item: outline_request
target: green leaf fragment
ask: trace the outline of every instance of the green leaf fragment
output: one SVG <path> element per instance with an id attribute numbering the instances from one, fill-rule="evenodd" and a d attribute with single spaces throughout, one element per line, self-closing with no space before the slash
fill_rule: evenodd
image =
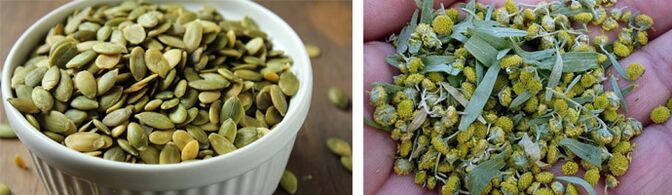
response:
<path id="1" fill-rule="evenodd" d="M 602 157 L 602 151 L 597 147 L 593 145 L 587 144 L 582 143 L 574 139 L 569 138 L 565 138 L 558 143 L 558 145 L 566 147 L 582 159 L 585 160 L 595 166 L 601 166 L 602 162 L 601 155 Z"/>
<path id="2" fill-rule="evenodd" d="M 562 72 L 581 72 L 586 71 L 592 69 L 596 67 L 598 63 L 597 58 L 597 53 L 593 52 L 569 52 L 561 55 L 563 64 L 563 68 Z M 556 62 L 557 55 L 556 57 L 549 58 L 541 62 L 538 66 L 542 69 L 551 70 Z"/>
<path id="3" fill-rule="evenodd" d="M 372 128 L 377 129 L 388 131 L 392 131 L 391 130 L 389 127 L 385 127 L 381 125 L 369 118 L 365 117 L 364 118 L 364 124 Z"/>
<path id="4" fill-rule="evenodd" d="M 407 51 L 409 47 L 408 42 L 410 38 L 412 33 L 414 32 L 417 25 L 416 23 L 419 12 L 419 11 L 420 10 L 416 9 L 413 14 L 412 18 L 409 25 L 403 28 L 399 35 L 396 49 L 397 53 L 403 53 Z"/>
<path id="5" fill-rule="evenodd" d="M 474 36 L 474 37 L 469 38 L 467 42 L 465 43 L 465 47 L 470 54 L 476 58 L 479 62 L 483 63 L 483 65 L 488 66 L 492 65 L 494 60 L 498 53 L 498 50 L 479 37 Z"/>
<path id="6" fill-rule="evenodd" d="M 423 3 L 421 19 L 421 23 L 430 24 L 432 23 L 434 17 L 433 10 L 434 12 L 433 5 L 433 0 L 425 0 Z"/>
<path id="7" fill-rule="evenodd" d="M 470 195 L 480 195 L 482 191 L 489 182 L 496 176 L 500 174 L 500 170 L 506 165 L 505 159 L 509 152 L 504 152 L 499 154 L 492 159 L 483 162 L 474 168 L 467 176 L 467 186 Z"/>
<path id="8" fill-rule="evenodd" d="M 616 78 L 614 75 L 611 75 L 610 78 L 610 83 L 615 94 L 619 97 L 622 109 L 626 112 L 628 111 L 628 109 L 623 93 L 620 88 Z"/>
<path id="9" fill-rule="evenodd" d="M 499 63 L 497 63 L 489 67 L 483 79 L 474 92 L 471 99 L 464 112 L 467 113 L 461 117 L 460 123 L 458 129 L 462 130 L 466 130 L 469 125 L 476 120 L 481 113 L 487 101 L 491 94 L 500 69 Z"/>
<path id="10" fill-rule="evenodd" d="M 548 85 L 549 86 L 547 87 L 552 89 L 556 86 L 557 86 L 561 78 L 563 69 L 563 58 L 560 58 L 556 57 L 556 61 L 554 66 L 549 77 Z M 545 96 L 546 100 L 546 101 L 550 101 L 552 97 L 552 93 L 553 94 L 551 90 L 546 90 Z M 560 56 L 560 54 L 559 50 L 556 50 L 556 56 Z"/>
<path id="11" fill-rule="evenodd" d="M 579 177 L 569 176 L 556 176 L 555 179 L 558 180 L 575 184 L 579 185 L 584 188 L 585 191 L 589 193 L 589 195 L 597 195 L 597 194 L 594 188 L 585 180 Z"/>

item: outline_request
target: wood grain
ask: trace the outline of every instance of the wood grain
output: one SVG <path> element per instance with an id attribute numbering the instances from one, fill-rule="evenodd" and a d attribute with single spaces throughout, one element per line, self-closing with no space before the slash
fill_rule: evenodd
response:
<path id="1" fill-rule="evenodd" d="M 327 138 L 336 137 L 351 141 L 352 131 L 352 110 L 342 111 L 331 105 L 327 97 L 327 90 L 331 87 L 339 87 L 351 96 L 352 76 L 352 6 L 351 1 L 262 1 L 258 2 L 273 11 L 290 24 L 305 43 L 316 45 L 322 50 L 322 56 L 312 60 L 314 78 L 312 103 L 309 115 L 300 131 L 294 146 L 287 168 L 295 173 L 299 179 L 299 186 L 296 194 L 352 194 L 352 175 L 340 165 L 339 158 L 329 152 L 324 143 Z M 32 24 L 50 11 L 68 2 L 63 0 L 0 0 L 0 62 L 4 62 L 10 48 L 22 33 Z M 8 184 L 16 195 L 32 194 L 47 194 L 34 170 L 27 150 L 19 140 L 0 139 L 0 182 Z M 23 170 L 14 165 L 14 159 L 17 155 L 25 160 L 29 170 Z M 6 122 L 4 111 L 0 107 L 0 122 Z M 274 194 L 288 194 L 279 188 Z"/>

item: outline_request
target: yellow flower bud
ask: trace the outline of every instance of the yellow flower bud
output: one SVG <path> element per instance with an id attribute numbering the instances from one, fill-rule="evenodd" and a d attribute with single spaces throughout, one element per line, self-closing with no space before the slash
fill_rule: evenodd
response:
<path id="1" fill-rule="evenodd" d="M 398 143 L 397 150 L 400 156 L 405 157 L 409 154 L 413 146 L 412 142 L 408 141 L 402 141 L 401 144 L 399 144 Z"/>
<path id="2" fill-rule="evenodd" d="M 501 128 L 506 132 L 512 132 L 513 126 L 513 121 L 509 118 L 505 116 L 502 116 L 498 118 L 494 124 L 496 127 L 500 127 Z"/>
<path id="3" fill-rule="evenodd" d="M 423 69 L 424 69 L 424 65 L 421 59 L 416 57 L 411 57 L 407 65 L 408 72 L 413 73 L 417 73 Z"/>
<path id="4" fill-rule="evenodd" d="M 627 79 L 632 81 L 636 80 L 645 72 L 645 68 L 642 64 L 638 63 L 632 63 L 628 67 L 627 66 L 625 71 Z"/>
<path id="5" fill-rule="evenodd" d="M 650 118 L 652 121 L 653 122 L 657 124 L 661 124 L 665 122 L 669 119 L 670 115 L 670 109 L 666 107 L 662 106 L 658 106 L 651 111 Z"/>
<path id="6" fill-rule="evenodd" d="M 583 13 L 579 13 L 573 16 L 573 19 L 578 22 L 583 24 L 587 24 L 589 22 L 593 19 L 593 15 L 591 13 L 587 12 L 581 12 Z"/>
<path id="7" fill-rule="evenodd" d="M 649 16 L 645 14 L 640 14 L 635 17 L 635 22 L 640 28 L 644 29 L 647 29 L 651 27 L 654 23 L 653 19 Z"/>
<path id="8" fill-rule="evenodd" d="M 543 184 L 547 184 L 551 182 L 553 180 L 554 176 L 552 172 L 551 172 L 546 171 L 539 173 L 535 175 L 535 180 Z"/>
<path id="9" fill-rule="evenodd" d="M 431 72 L 426 74 L 426 78 L 430 79 L 433 82 L 437 83 L 441 82 L 445 80 L 445 77 L 441 74 L 443 73 L 437 72 Z"/>
<path id="10" fill-rule="evenodd" d="M 420 171 L 419 171 L 415 173 L 414 182 L 419 185 L 425 184 L 424 183 L 427 177 L 427 175 L 426 171 L 422 170 Z"/>
<path id="11" fill-rule="evenodd" d="M 643 46 L 644 45 L 648 44 L 649 40 L 648 33 L 645 31 L 638 31 L 637 34 L 637 42 L 641 45 Z"/>
<path id="12" fill-rule="evenodd" d="M 618 56 L 622 58 L 626 57 L 630 55 L 632 51 L 631 50 L 628 46 L 620 42 L 615 42 L 613 46 L 614 50 L 614 53 Z"/>
<path id="13" fill-rule="evenodd" d="M 584 180 L 585 180 L 590 184 L 593 186 L 595 186 L 599 180 L 600 178 L 600 174 L 598 169 L 594 168 L 595 169 L 591 169 L 585 172 L 584 176 Z"/>
<path id="14" fill-rule="evenodd" d="M 510 13 L 514 13 L 518 12 L 518 7 L 515 1 L 513 0 L 506 0 L 505 2 L 505 6 L 506 10 Z"/>
<path id="15" fill-rule="evenodd" d="M 441 193 L 444 195 L 451 195 L 458 191 L 460 187 L 459 183 L 460 181 L 460 179 L 455 175 L 451 175 L 446 181 L 446 182 L 443 187 L 442 186 Z"/>
<path id="16" fill-rule="evenodd" d="M 562 171 L 564 175 L 573 175 L 577 173 L 579 168 L 577 163 L 572 161 L 567 161 L 562 167 Z"/>
<path id="17" fill-rule="evenodd" d="M 554 194 L 552 190 L 546 187 L 541 187 L 543 188 L 539 188 L 536 192 L 535 190 L 534 195 L 554 195 Z"/>
<path id="18" fill-rule="evenodd" d="M 409 119 L 412 117 L 414 109 L 413 101 L 408 99 L 400 102 L 397 106 L 397 110 L 398 116 L 402 119 Z"/>
<path id="19" fill-rule="evenodd" d="M 435 17 L 432 23 L 432 27 L 434 31 L 435 32 L 440 35 L 445 36 L 450 34 L 452 30 L 453 24 L 453 20 L 448 16 L 444 15 L 440 15 Z"/>
<path id="20" fill-rule="evenodd" d="M 621 176 L 625 174 L 628 169 L 630 161 L 622 154 L 618 153 L 614 153 L 608 162 L 608 167 L 611 172 L 614 176 Z"/>
<path id="21" fill-rule="evenodd" d="M 463 68 L 463 74 L 464 74 L 467 81 L 474 83 L 476 82 L 476 74 L 474 68 L 470 66 Z"/>
<path id="22" fill-rule="evenodd" d="M 471 97 L 475 90 L 475 88 L 474 84 L 467 82 L 463 82 L 461 87 L 463 91 L 463 94 L 466 99 L 471 99 Z"/>
<path id="23" fill-rule="evenodd" d="M 439 152 L 445 155 L 448 155 L 449 151 L 448 145 L 438 136 L 433 136 L 431 140 L 432 146 Z"/>
<path id="24" fill-rule="evenodd" d="M 522 64 L 523 60 L 519 55 L 510 55 L 505 57 L 501 60 L 500 65 L 503 68 L 516 67 Z"/>
<path id="25" fill-rule="evenodd" d="M 418 84 L 425 78 L 423 74 L 417 73 L 413 73 L 415 74 L 410 74 L 404 81 L 404 85 L 410 87 L 414 86 Z"/>
<path id="26" fill-rule="evenodd" d="M 573 184 L 569 183 L 568 183 L 566 188 L 566 192 L 565 195 L 579 195 L 578 190 Z"/>
<path id="27" fill-rule="evenodd" d="M 532 183 L 534 178 L 531 172 L 525 172 L 525 173 L 521 175 L 518 181 L 518 187 L 519 191 L 523 191 L 529 187 Z"/>

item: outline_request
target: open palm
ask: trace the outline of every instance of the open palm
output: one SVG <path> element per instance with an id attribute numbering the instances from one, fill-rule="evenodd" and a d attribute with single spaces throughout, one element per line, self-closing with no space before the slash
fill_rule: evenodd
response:
<path id="1" fill-rule="evenodd" d="M 644 124 L 645 128 L 642 135 L 634 139 L 636 145 L 629 171 L 618 179 L 622 182 L 618 187 L 609 191 L 613 194 L 665 194 L 672 191 L 672 121 L 661 125 L 652 124 L 649 118 L 649 113 L 654 107 L 665 104 L 667 100 L 672 94 L 672 56 L 669 51 L 672 50 L 672 17 L 669 13 L 672 8 L 672 0 L 621 0 L 615 7 L 624 7 L 644 13 L 652 17 L 655 21 L 654 30 L 649 32 L 651 42 L 647 45 L 621 61 L 622 65 L 638 62 L 644 65 L 647 71 L 638 81 L 639 86 L 625 97 L 630 110 L 626 115 L 638 119 Z M 410 19 L 415 7 L 414 0 L 364 0 L 364 89 L 367 91 L 371 89 L 370 83 L 378 81 L 390 82 L 393 75 L 399 74 L 395 69 L 385 63 L 385 57 L 394 53 L 395 49 L 391 44 L 379 41 L 393 33 L 397 33 Z M 395 142 L 389 138 L 389 133 L 364 126 L 364 190 L 366 195 L 375 194 L 437 194 L 415 185 L 411 176 L 397 176 L 392 171 L 393 162 L 392 158 L 395 154 Z M 368 97 L 364 96 L 365 116 L 370 117 L 374 109 L 368 105 Z M 435 7 L 441 2 L 446 7 L 454 6 L 457 0 L 445 0 L 436 3 Z M 485 4 L 492 3 L 503 4 L 504 0 L 481 0 Z M 535 4 L 541 0 L 518 0 L 519 3 Z M 595 189 L 603 189 L 601 181 Z"/>

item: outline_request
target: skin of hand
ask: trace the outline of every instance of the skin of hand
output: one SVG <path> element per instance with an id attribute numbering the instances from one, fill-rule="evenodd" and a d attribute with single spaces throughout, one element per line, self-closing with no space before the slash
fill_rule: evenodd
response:
<path id="1" fill-rule="evenodd" d="M 649 44 L 637 50 L 630 56 L 620 61 L 623 67 L 635 62 L 643 64 L 647 70 L 637 82 L 639 86 L 625 97 L 630 111 L 625 115 L 640 120 L 645 128 L 642 134 L 633 140 L 636 146 L 628 172 L 619 178 L 620 184 L 616 189 L 609 189 L 609 194 L 666 194 L 672 190 L 672 166 L 672 122 L 669 121 L 663 124 L 652 124 L 648 114 L 654 107 L 665 104 L 672 94 L 672 67 L 672 56 L 668 53 L 672 46 L 672 17 L 669 17 L 669 10 L 672 5 L 672 0 L 652 0 L 648 1 L 630 0 L 620 0 L 615 7 L 626 7 L 651 16 L 655 22 L 653 30 L 649 31 L 650 40 Z M 400 30 L 407 23 L 416 7 L 413 0 L 364 0 L 364 95 L 364 116 L 371 118 L 374 108 L 369 105 L 367 92 L 371 89 L 370 84 L 377 81 L 390 82 L 393 75 L 399 74 L 394 68 L 385 63 L 385 57 L 396 52 L 391 44 L 381 41 Z M 424 189 L 414 183 L 412 176 L 397 176 L 392 170 L 396 147 L 395 142 L 389 138 L 389 133 L 364 125 L 364 194 L 402 194 L 406 195 L 423 194 L 434 194 L 438 192 Z M 455 7 L 456 0 L 435 0 L 435 9 L 441 2 L 446 7 Z M 503 6 L 504 0 L 480 0 L 484 4 L 494 3 Z M 601 180 L 595 188 L 599 195 L 604 193 L 604 184 Z M 536 4 L 541 0 L 518 0 L 519 3 Z"/>

